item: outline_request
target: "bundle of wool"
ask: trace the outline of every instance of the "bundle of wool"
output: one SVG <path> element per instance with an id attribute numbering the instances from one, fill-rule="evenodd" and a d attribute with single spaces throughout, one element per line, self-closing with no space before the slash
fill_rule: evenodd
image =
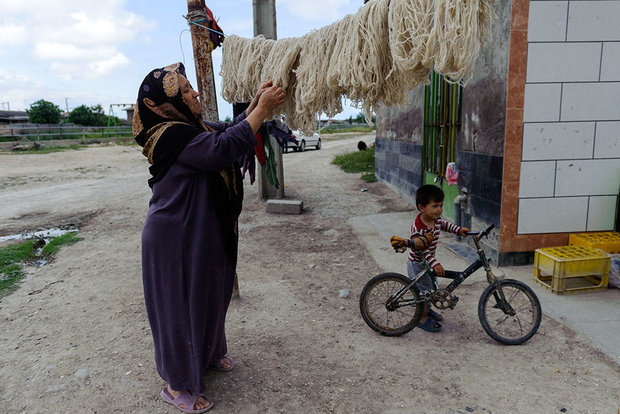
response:
<path id="1" fill-rule="evenodd" d="M 489 33 L 489 22 L 495 16 L 489 0 L 435 0 L 434 21 L 430 41 L 435 42 L 429 50 L 433 57 L 433 69 L 453 80 L 465 83 L 470 78 L 481 49 Z"/>
<path id="2" fill-rule="evenodd" d="M 434 0 L 391 0 L 389 9 L 388 20 L 390 49 L 393 62 L 393 70 L 397 73 L 389 74 L 401 78 L 403 84 L 410 88 L 423 83 L 428 83 L 430 70 L 433 64 L 432 55 L 428 49 L 430 34 L 433 24 Z"/>
<path id="3" fill-rule="evenodd" d="M 285 114 L 288 126 L 309 132 L 314 128 L 316 116 L 323 112 L 332 117 L 342 111 L 343 98 L 347 97 L 369 118 L 379 104 L 391 105 L 405 103 L 407 91 L 422 83 L 428 83 L 430 70 L 433 69 L 455 81 L 462 81 L 471 75 L 476 60 L 489 30 L 488 26 L 493 15 L 492 0 L 373 0 L 364 5 L 356 14 L 345 16 L 342 20 L 299 38 L 291 38 L 275 41 L 259 36 L 251 40 L 228 35 L 223 45 L 222 80 L 222 96 L 229 102 L 250 101 L 261 83 L 272 80 L 286 91 L 287 99 L 277 113 Z"/>

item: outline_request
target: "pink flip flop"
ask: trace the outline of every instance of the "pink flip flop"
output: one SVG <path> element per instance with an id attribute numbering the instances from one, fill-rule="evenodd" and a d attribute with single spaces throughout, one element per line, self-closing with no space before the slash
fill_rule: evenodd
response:
<path id="1" fill-rule="evenodd" d="M 234 367 L 234 363 L 232 359 L 228 356 L 224 356 L 215 363 L 213 365 L 209 366 L 208 370 L 220 371 L 225 372 L 231 371 Z"/>
<path id="2" fill-rule="evenodd" d="M 171 394 L 168 391 L 168 385 L 162 389 L 160 394 L 161 398 L 166 402 L 173 405 L 177 408 L 185 413 L 194 414 L 204 413 L 209 410 L 213 407 L 213 403 L 205 397 L 205 395 L 201 393 L 197 395 L 193 395 L 190 391 L 182 391 L 177 398 L 173 398 Z M 206 408 L 200 409 L 193 409 L 199 397 L 203 397 L 209 404 Z M 180 405 L 184 405 L 185 408 L 181 408 Z"/>

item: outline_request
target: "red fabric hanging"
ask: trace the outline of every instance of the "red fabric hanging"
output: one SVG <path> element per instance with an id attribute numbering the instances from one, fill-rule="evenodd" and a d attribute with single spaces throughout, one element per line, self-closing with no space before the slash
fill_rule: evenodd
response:
<path id="1" fill-rule="evenodd" d="M 255 133 L 255 137 L 258 143 L 255 149 L 256 156 L 259 163 L 259 164 L 264 165 L 266 162 L 266 157 L 262 136 L 260 132 Z"/>

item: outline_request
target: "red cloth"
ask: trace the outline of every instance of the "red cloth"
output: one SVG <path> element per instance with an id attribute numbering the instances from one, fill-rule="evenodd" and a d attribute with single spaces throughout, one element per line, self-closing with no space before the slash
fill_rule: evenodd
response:
<path id="1" fill-rule="evenodd" d="M 259 164 L 264 165 L 266 162 L 266 155 L 264 150 L 264 146 L 262 136 L 260 132 L 257 132 L 255 135 L 256 140 L 258 143 L 255 148 L 255 151 L 257 159 L 259 163 Z"/>

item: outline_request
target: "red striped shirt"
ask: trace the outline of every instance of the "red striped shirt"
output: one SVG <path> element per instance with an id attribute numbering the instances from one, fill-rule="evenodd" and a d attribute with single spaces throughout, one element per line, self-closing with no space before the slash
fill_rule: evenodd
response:
<path id="1" fill-rule="evenodd" d="M 409 260 L 416 262 L 423 262 L 425 258 L 430 265 L 431 269 L 439 263 L 435 257 L 436 250 L 439 239 L 440 232 L 444 231 L 456 234 L 462 229 L 458 226 L 440 217 L 440 218 L 435 221 L 433 228 L 430 228 L 423 223 L 421 219 L 421 214 L 418 214 L 411 227 L 411 234 L 410 239 L 432 232 L 433 234 L 433 240 L 427 249 L 419 251 L 410 250 L 409 256 Z"/>

